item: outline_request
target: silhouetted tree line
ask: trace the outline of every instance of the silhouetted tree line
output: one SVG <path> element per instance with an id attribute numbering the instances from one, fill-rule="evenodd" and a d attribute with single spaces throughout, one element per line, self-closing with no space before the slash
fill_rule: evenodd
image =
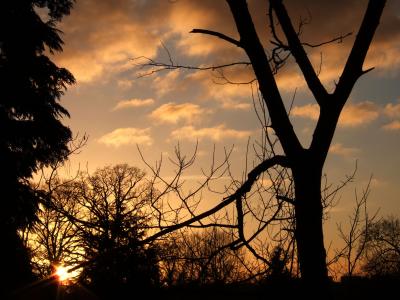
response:
<path id="1" fill-rule="evenodd" d="M 74 281 L 91 289 L 97 294 L 108 298 L 117 293 L 125 294 L 130 291 L 167 286 L 194 284 L 198 285 L 234 282 L 244 277 L 241 268 L 246 261 L 241 251 L 233 251 L 225 247 L 230 238 L 227 232 L 216 229 L 189 234 L 185 233 L 171 235 L 159 242 L 140 243 L 155 224 L 155 219 L 152 205 L 153 197 L 158 193 L 146 178 L 144 172 L 137 168 L 125 164 L 98 169 L 92 174 L 81 172 L 73 179 L 63 180 L 56 175 L 45 179 L 46 183 L 37 187 L 46 195 L 46 201 L 41 204 L 37 213 L 37 222 L 22 234 L 32 252 L 34 271 L 40 278 L 50 276 L 56 266 L 62 264 L 69 268 L 79 266 L 78 273 Z"/>
<path id="2" fill-rule="evenodd" d="M 150 178 L 137 168 L 124 165 L 102 168 L 93 173 L 79 172 L 75 178 L 63 179 L 57 176 L 57 169 L 73 150 L 67 146 L 72 141 L 70 129 L 60 122 L 70 114 L 58 103 L 66 87 L 75 82 L 72 74 L 54 64 L 45 53 L 62 52 L 62 40 L 56 26 L 62 17 L 69 14 L 74 0 L 21 0 L 2 3 L 0 14 L 0 80 L 1 84 L 0 121 L 0 149 L 2 204 L 0 215 L 0 231 L 3 241 L 1 251 L 5 276 L 1 282 L 0 297 L 13 295 L 35 279 L 42 279 L 54 287 L 54 269 L 61 263 L 77 271 L 73 282 L 94 292 L 94 296 L 106 299 L 138 294 L 143 290 L 184 286 L 193 289 L 206 286 L 220 287 L 229 284 L 265 284 L 270 295 L 281 292 L 284 287 L 292 287 L 291 296 L 296 294 L 299 275 L 309 285 L 325 288 L 329 285 L 322 226 L 325 207 L 329 206 L 322 183 L 322 171 L 340 114 L 356 81 L 369 70 L 362 70 L 363 63 L 381 16 L 385 1 L 370 0 L 358 34 L 342 74 L 333 92 L 326 91 L 306 54 L 304 47 L 315 47 L 343 39 L 347 35 L 316 45 L 302 44 L 282 0 L 270 0 L 268 10 L 273 47 L 271 57 L 261 44 L 245 0 L 227 0 L 241 40 L 237 40 L 221 33 L 205 29 L 195 29 L 191 32 L 215 36 L 243 49 L 250 61 L 211 67 L 221 69 L 235 65 L 252 66 L 258 83 L 263 141 L 255 151 L 258 159 L 246 178 L 238 181 L 231 174 L 228 154 L 221 166 L 212 162 L 211 170 L 201 185 L 192 192 L 183 193 L 181 174 L 194 163 L 194 156 L 189 160 L 177 150 L 176 175 L 170 182 L 160 176 L 161 165 L 151 168 Z M 360 269 L 370 280 L 380 278 L 399 278 L 399 223 L 396 219 L 371 220 L 363 225 L 354 216 L 352 229 L 345 238 L 346 246 L 337 256 L 346 258 L 348 269 L 344 282 L 354 282 L 357 263 L 362 262 Z M 321 111 L 310 147 L 304 149 L 293 129 L 274 77 L 291 55 L 295 58 Z M 206 212 L 197 213 L 202 190 L 224 174 L 230 174 L 232 182 L 223 192 L 222 202 Z M 33 173 L 50 166 L 50 175 L 39 185 L 29 183 Z M 245 227 L 248 215 L 258 222 L 256 230 L 248 234 Z M 174 64 L 170 65 L 150 61 L 149 66 L 161 67 L 157 70 L 185 68 Z M 227 213 L 217 216 L 231 204 L 236 208 L 233 217 Z M 273 149 L 277 145 L 283 148 L 282 156 Z M 266 129 L 273 129 L 275 138 L 271 140 L 271 133 Z M 175 195 L 178 204 L 167 198 Z M 267 187 L 262 179 L 271 180 Z M 248 258 L 251 253 L 257 262 Z M 276 31 L 279 22 L 282 31 Z"/>
<path id="3" fill-rule="evenodd" d="M 50 276 L 56 265 L 62 264 L 68 268 L 79 266 L 69 288 L 72 292 L 80 286 L 84 286 L 99 298 L 108 299 L 141 293 L 155 293 L 163 289 L 178 293 L 190 293 L 202 287 L 209 291 L 228 289 L 243 291 L 250 287 L 261 293 L 278 294 L 285 288 L 289 288 L 288 295 L 300 290 L 298 271 L 291 266 L 292 260 L 283 247 L 275 246 L 266 257 L 267 265 L 252 267 L 253 261 L 244 248 L 234 249 L 229 246 L 233 239 L 231 230 L 216 227 L 206 228 L 192 228 L 188 230 L 175 232 L 156 241 L 144 243 L 146 237 L 158 226 L 154 201 L 160 193 L 142 170 L 122 164 L 98 169 L 92 175 L 87 171 L 81 171 L 74 178 L 62 179 L 53 171 L 38 188 L 46 195 L 47 202 L 40 205 L 37 215 L 37 222 L 23 234 L 32 252 L 34 271 L 39 277 L 45 278 Z M 399 278 L 400 256 L 400 221 L 392 218 L 358 224 L 361 234 L 353 247 L 361 252 L 357 270 L 349 276 L 344 268 L 342 272 L 345 287 L 361 284 L 359 278 L 374 280 L 385 277 L 394 279 Z M 361 207 L 366 202 L 360 201 L 356 203 Z"/>

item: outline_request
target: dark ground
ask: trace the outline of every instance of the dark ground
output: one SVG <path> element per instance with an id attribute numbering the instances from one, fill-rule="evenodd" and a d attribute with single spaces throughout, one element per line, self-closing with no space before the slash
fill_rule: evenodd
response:
<path id="1" fill-rule="evenodd" d="M 151 299 L 174 300 L 234 300 L 238 299 L 243 300 L 252 299 L 256 300 L 267 299 L 329 299 L 325 292 L 318 290 L 318 287 L 305 289 L 301 287 L 299 281 L 294 281 L 279 282 L 250 285 L 243 285 L 197 286 L 178 287 L 167 289 L 158 289 L 148 290 L 132 289 L 131 292 L 125 295 L 114 293 L 112 297 L 107 298 L 111 300 L 124 299 Z M 364 278 L 354 277 L 356 278 L 346 279 L 339 283 L 332 283 L 331 290 L 334 300 L 375 299 L 400 299 L 400 279 L 381 278 L 372 280 Z M 74 287 L 58 286 L 54 283 L 46 284 L 38 284 L 21 291 L 9 299 L 17 300 L 103 300 L 102 295 L 98 295 L 85 288 L 76 286 Z"/>

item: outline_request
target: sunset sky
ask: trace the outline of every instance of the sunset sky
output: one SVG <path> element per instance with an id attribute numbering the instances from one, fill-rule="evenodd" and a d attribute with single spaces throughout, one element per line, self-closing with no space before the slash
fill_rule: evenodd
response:
<path id="1" fill-rule="evenodd" d="M 195 177 L 201 173 L 199 166 L 207 167 L 211 160 L 212 149 L 215 143 L 217 157 L 223 157 L 224 147 L 234 146 L 232 164 L 239 179 L 245 168 L 244 162 L 248 137 L 251 144 L 260 137 L 260 126 L 253 109 L 252 90 L 256 92 L 256 86 L 223 84 L 217 72 L 181 71 L 163 71 L 147 77 L 137 78 L 144 71 L 134 65 L 143 61 L 133 59 L 144 55 L 157 61 L 168 62 L 167 47 L 175 63 L 191 65 L 212 65 L 247 60 L 241 49 L 215 38 L 189 33 L 194 27 L 220 31 L 237 39 L 238 35 L 227 4 L 221 0 L 101 0 L 77 0 L 75 7 L 60 25 L 65 43 L 63 52 L 54 57 L 56 62 L 70 70 L 77 79 L 77 84 L 69 89 L 61 102 L 69 111 L 72 117 L 65 121 L 75 133 L 87 133 L 90 139 L 83 151 L 72 159 L 73 166 L 88 164 L 90 170 L 110 164 L 126 162 L 132 165 L 143 166 L 136 147 L 138 143 L 148 161 L 153 162 L 162 154 L 166 157 L 172 154 L 178 141 L 184 151 L 192 152 L 198 139 L 198 163 L 188 175 Z M 329 241 L 336 226 L 336 222 L 345 221 L 352 209 L 355 189 L 361 191 L 373 174 L 372 189 L 369 201 L 370 211 L 379 209 L 382 216 L 390 214 L 400 216 L 400 157 L 398 153 L 400 142 L 400 2 L 391 0 L 387 5 L 364 68 L 376 67 L 359 80 L 342 114 L 325 168 L 329 181 L 335 185 L 352 173 L 358 160 L 358 169 L 354 183 L 343 189 L 340 202 L 332 211 L 331 218 L 327 223 Z M 317 70 L 322 60 L 320 77 L 330 91 L 338 80 L 368 2 L 359 0 L 321 1 L 307 1 L 285 0 L 286 5 L 296 27 L 301 17 L 310 19 L 310 23 L 303 28 L 301 37 L 304 42 L 319 43 L 350 32 L 354 34 L 341 42 L 307 50 Z M 295 64 L 291 60 L 278 75 L 278 85 L 288 107 L 297 89 L 291 116 L 294 126 L 304 146 L 308 145 L 318 113 L 318 108 Z M 259 34 L 266 49 L 271 49 L 270 37 L 266 14 L 266 1 L 248 1 Z M 227 69 L 224 75 L 232 82 L 246 82 L 253 78 L 251 70 L 245 67 Z"/>

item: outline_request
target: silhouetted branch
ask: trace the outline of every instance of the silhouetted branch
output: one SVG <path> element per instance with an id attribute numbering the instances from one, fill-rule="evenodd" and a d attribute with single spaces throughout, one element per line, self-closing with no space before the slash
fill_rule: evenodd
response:
<path id="1" fill-rule="evenodd" d="M 289 48 L 301 70 L 306 80 L 308 86 L 312 92 L 318 104 L 322 105 L 325 100 L 327 96 L 327 92 L 322 84 L 319 79 L 300 41 L 298 35 L 295 31 L 285 8 L 281 0 L 271 0 L 270 4 L 277 16 L 280 24 L 284 32 L 287 39 Z M 271 23 L 271 27 L 273 27 L 273 23 Z"/>
<path id="2" fill-rule="evenodd" d="M 287 166 L 287 159 L 283 156 L 276 156 L 272 158 L 263 162 L 254 168 L 248 175 L 248 179 L 237 189 L 235 193 L 225 198 L 224 198 L 222 202 L 211 209 L 192 218 L 183 222 L 164 228 L 160 231 L 149 237 L 143 240 L 141 243 L 148 243 L 155 240 L 160 237 L 167 234 L 179 229 L 183 228 L 196 222 L 198 222 L 214 214 L 233 202 L 238 199 L 240 199 L 247 193 L 248 193 L 260 174 L 264 172 L 268 169 L 276 165 Z"/>
<path id="3" fill-rule="evenodd" d="M 240 41 L 238 41 L 226 35 L 219 32 L 203 29 L 194 29 L 189 33 L 199 33 L 208 35 L 215 36 L 221 39 L 233 44 L 238 47 L 242 47 Z"/>
<path id="4" fill-rule="evenodd" d="M 170 59 L 169 63 L 158 62 L 148 57 L 140 56 L 142 57 L 133 58 L 132 61 L 144 60 L 144 62 L 135 64 L 141 68 L 150 67 L 156 68 L 144 73 L 138 74 L 138 78 L 149 76 L 162 71 L 170 70 L 183 69 L 187 70 L 208 71 L 214 71 L 220 69 L 243 65 L 248 66 L 252 64 L 249 62 L 237 62 L 225 64 L 216 65 L 212 66 L 198 66 L 186 65 L 176 64 Z"/>
<path id="5" fill-rule="evenodd" d="M 353 87 L 358 78 L 372 69 L 369 69 L 365 71 L 362 70 L 363 64 L 374 35 L 379 23 L 382 12 L 386 2 L 381 0 L 370 0 L 362 22 L 344 69 L 334 92 L 335 95 L 343 98 L 341 99 L 346 99 L 350 94 Z M 344 101 L 343 101 L 338 105 L 344 105 Z"/>
<path id="6" fill-rule="evenodd" d="M 351 32 L 349 32 L 343 35 L 338 36 L 329 40 L 320 43 L 314 44 L 309 43 L 305 42 L 300 43 L 305 46 L 307 46 L 311 48 L 315 48 L 320 47 L 324 45 L 331 44 L 335 42 L 342 43 L 344 39 L 352 35 L 353 33 Z"/>
<path id="7" fill-rule="evenodd" d="M 347 272 L 343 275 L 352 276 L 357 269 L 365 250 L 368 237 L 368 230 L 370 225 L 377 216 L 377 212 L 371 216 L 368 213 L 367 202 L 370 191 L 371 177 L 366 187 L 362 192 L 361 197 L 358 196 L 357 191 L 355 193 L 355 206 L 349 220 L 348 225 L 349 227 L 346 231 L 341 223 L 337 225 L 339 233 L 339 236 L 346 245 L 341 250 L 337 250 L 335 256 L 328 262 L 328 266 L 334 263 L 341 265 L 340 260 L 344 260 L 344 267 Z"/>

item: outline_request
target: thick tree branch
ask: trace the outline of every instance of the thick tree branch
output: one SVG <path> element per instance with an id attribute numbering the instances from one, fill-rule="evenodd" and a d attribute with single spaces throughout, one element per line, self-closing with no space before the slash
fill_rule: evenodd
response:
<path id="1" fill-rule="evenodd" d="M 349 96 L 358 78 L 370 70 L 363 71 L 362 68 L 367 52 L 377 27 L 385 5 L 386 0 L 370 0 L 360 28 L 342 74 L 335 90 L 331 97 L 332 98 L 327 107 L 321 107 L 320 117 L 313 135 L 313 139 L 310 148 L 314 156 L 318 155 L 319 159 L 323 162 L 326 158 L 336 127 L 341 111 Z"/>
<path id="2" fill-rule="evenodd" d="M 214 214 L 222 209 L 236 200 L 241 199 L 244 195 L 250 191 L 253 185 L 256 181 L 259 175 L 275 165 L 279 165 L 283 167 L 289 167 L 288 161 L 286 157 L 278 155 L 264 161 L 258 165 L 249 173 L 246 181 L 237 189 L 235 193 L 225 198 L 224 198 L 222 202 L 211 209 L 190 219 L 185 221 L 165 228 L 151 236 L 143 240 L 142 243 L 145 244 L 153 241 L 162 236 L 174 231 L 190 225 L 196 222 L 198 222 Z"/>
<path id="3" fill-rule="evenodd" d="M 240 42 L 243 48 L 246 52 L 252 65 L 259 84 L 259 89 L 266 103 L 271 120 L 271 126 L 275 131 L 288 158 L 296 157 L 300 152 L 303 149 L 295 133 L 291 124 L 281 96 L 270 66 L 268 58 L 260 41 L 251 17 L 245 0 L 227 0 L 236 24 L 240 37 Z"/>
<path id="4" fill-rule="evenodd" d="M 279 203 L 278 207 L 272 217 L 260 227 L 247 239 L 246 238 L 244 232 L 244 217 L 242 203 L 242 199 L 237 199 L 236 202 L 238 224 L 239 240 L 241 243 L 233 247 L 233 249 L 237 249 L 244 246 L 258 259 L 262 261 L 271 268 L 271 264 L 269 260 L 258 254 L 256 250 L 249 243 L 256 238 L 267 226 L 271 224 L 271 222 L 275 221 L 282 207 L 282 203 L 283 202 Z"/>
<path id="5" fill-rule="evenodd" d="M 351 51 L 342 74 L 340 78 L 334 93 L 337 96 L 341 106 L 344 105 L 355 83 L 359 77 L 371 70 L 371 69 L 364 71 L 362 69 L 366 56 L 376 30 L 379 24 L 380 20 L 386 1 L 387 0 L 370 0 L 365 14 Z"/>
<path id="6" fill-rule="evenodd" d="M 215 36 L 221 39 L 229 42 L 237 46 L 238 47 L 242 47 L 240 41 L 238 41 L 226 35 L 219 32 L 214 31 L 210 30 L 202 29 L 194 29 L 189 33 L 199 33 L 208 35 Z"/>
<path id="7" fill-rule="evenodd" d="M 307 84 L 314 96 L 317 102 L 321 106 L 326 101 L 328 93 L 320 81 L 299 39 L 298 35 L 294 29 L 285 7 L 282 2 L 282 0 L 270 0 L 270 3 L 275 12 L 281 26 L 286 37 L 290 50 L 292 54 L 295 58 L 303 74 Z"/>
<path id="8" fill-rule="evenodd" d="M 290 204 L 293 205 L 295 205 L 295 199 L 293 199 L 289 197 L 281 195 L 277 195 L 276 197 L 277 199 Z"/>
<path id="9" fill-rule="evenodd" d="M 236 200 L 240 200 L 244 195 L 250 191 L 253 185 L 261 174 L 266 171 L 270 168 L 278 165 L 284 167 L 289 167 L 288 159 L 284 156 L 278 155 L 264 161 L 258 165 L 249 173 L 246 181 L 237 189 L 235 193 L 223 199 L 221 203 L 217 205 L 213 208 L 186 221 L 170 226 L 166 227 L 158 232 L 141 241 L 141 244 L 146 244 L 150 243 L 163 236 L 167 234 L 185 227 L 192 227 L 192 224 L 200 221 L 214 214 L 222 209 Z M 88 260 L 73 267 L 67 270 L 69 273 L 84 267 L 94 262 L 92 260 Z M 262 259 L 249 245 L 246 245 L 252 253 Z M 203 227 L 209 227 L 206 223 Z"/>

